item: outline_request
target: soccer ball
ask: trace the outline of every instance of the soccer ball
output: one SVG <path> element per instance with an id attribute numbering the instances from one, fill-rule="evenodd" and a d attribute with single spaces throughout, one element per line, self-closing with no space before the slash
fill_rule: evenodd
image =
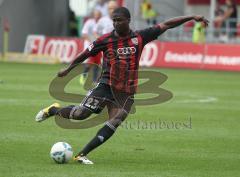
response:
<path id="1" fill-rule="evenodd" d="M 50 156 L 56 163 L 60 164 L 67 163 L 72 157 L 73 153 L 72 148 L 68 143 L 64 142 L 59 142 L 55 143 L 52 147 L 50 152 Z"/>

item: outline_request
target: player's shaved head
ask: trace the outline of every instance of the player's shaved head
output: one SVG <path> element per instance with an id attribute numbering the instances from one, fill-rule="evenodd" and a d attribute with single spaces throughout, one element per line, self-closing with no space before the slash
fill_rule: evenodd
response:
<path id="1" fill-rule="evenodd" d="M 118 14 L 122 15 L 127 18 L 130 19 L 131 17 L 129 10 L 125 7 L 120 7 L 116 8 L 113 12 L 114 14 Z"/>
<path id="2" fill-rule="evenodd" d="M 116 9 L 115 9 L 112 16 L 113 24 L 115 31 L 117 34 L 118 35 L 123 37 L 127 35 L 128 35 L 128 34 L 130 30 L 129 24 L 130 22 L 130 13 L 128 9 L 124 7 L 120 7 Z"/>

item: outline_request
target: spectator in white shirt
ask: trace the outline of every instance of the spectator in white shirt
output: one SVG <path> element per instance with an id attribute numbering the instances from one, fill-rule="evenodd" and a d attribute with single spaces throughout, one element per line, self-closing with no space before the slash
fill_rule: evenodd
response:
<path id="1" fill-rule="evenodd" d="M 113 12 L 118 6 L 117 2 L 112 0 L 108 2 L 108 14 L 110 15 L 102 17 L 101 17 L 97 24 L 96 25 L 94 29 L 95 36 L 98 37 L 104 34 L 111 32 L 113 29 L 113 22 L 111 18 Z"/>
<path id="2" fill-rule="evenodd" d="M 93 17 L 88 19 L 84 24 L 82 30 L 82 36 L 84 40 L 84 49 L 85 49 L 96 39 L 93 31 L 97 23 L 101 17 L 101 13 L 100 11 L 95 9 L 93 12 Z M 102 64 L 101 63 L 102 54 L 100 52 L 99 54 L 93 57 L 88 58 L 85 62 L 83 74 L 81 75 L 79 81 L 81 85 L 84 85 L 85 82 L 87 77 L 87 74 L 91 68 L 92 66 L 93 68 L 93 82 L 94 84 L 97 83 L 98 78 L 99 74 L 99 69 L 98 65 Z"/>
<path id="3" fill-rule="evenodd" d="M 102 15 L 102 18 L 104 16 L 108 16 L 108 5 L 106 4 L 108 4 L 106 0 L 98 0 L 95 6 L 95 9 L 100 11 Z"/>

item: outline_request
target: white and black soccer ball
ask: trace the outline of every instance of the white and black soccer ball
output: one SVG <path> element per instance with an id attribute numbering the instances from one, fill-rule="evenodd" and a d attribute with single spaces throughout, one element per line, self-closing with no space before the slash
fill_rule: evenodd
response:
<path id="1" fill-rule="evenodd" d="M 52 147 L 50 152 L 50 156 L 56 163 L 61 164 L 66 163 L 72 158 L 73 154 L 72 148 L 68 143 L 64 142 L 59 142 L 55 143 Z"/>

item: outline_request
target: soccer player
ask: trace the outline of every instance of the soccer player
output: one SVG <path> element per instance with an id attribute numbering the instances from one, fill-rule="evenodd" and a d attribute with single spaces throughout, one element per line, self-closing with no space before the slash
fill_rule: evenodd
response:
<path id="1" fill-rule="evenodd" d="M 178 26 L 191 20 L 208 24 L 208 21 L 203 16 L 199 15 L 177 17 L 164 22 L 149 28 L 137 31 L 132 31 L 129 26 L 131 17 L 128 9 L 124 7 L 120 7 L 115 9 L 112 17 L 114 29 L 113 31 L 100 37 L 95 41 L 83 52 L 66 68 L 62 70 L 58 73 L 58 77 L 65 77 L 74 68 L 90 56 L 94 56 L 100 52 L 104 53 L 102 74 L 98 85 L 93 89 L 92 89 L 80 105 L 74 106 L 61 107 L 56 103 L 40 111 L 36 117 L 36 121 L 40 122 L 54 115 L 58 115 L 67 119 L 84 120 L 92 114 L 95 113 L 100 113 L 106 105 L 108 111 L 109 119 L 88 144 L 75 156 L 75 160 L 83 164 L 94 164 L 85 156 L 90 152 L 108 140 L 115 132 L 118 127 L 126 118 L 134 101 L 134 94 L 136 93 L 138 77 L 139 60 L 143 49 L 146 44 L 156 39 L 167 30 Z"/>

